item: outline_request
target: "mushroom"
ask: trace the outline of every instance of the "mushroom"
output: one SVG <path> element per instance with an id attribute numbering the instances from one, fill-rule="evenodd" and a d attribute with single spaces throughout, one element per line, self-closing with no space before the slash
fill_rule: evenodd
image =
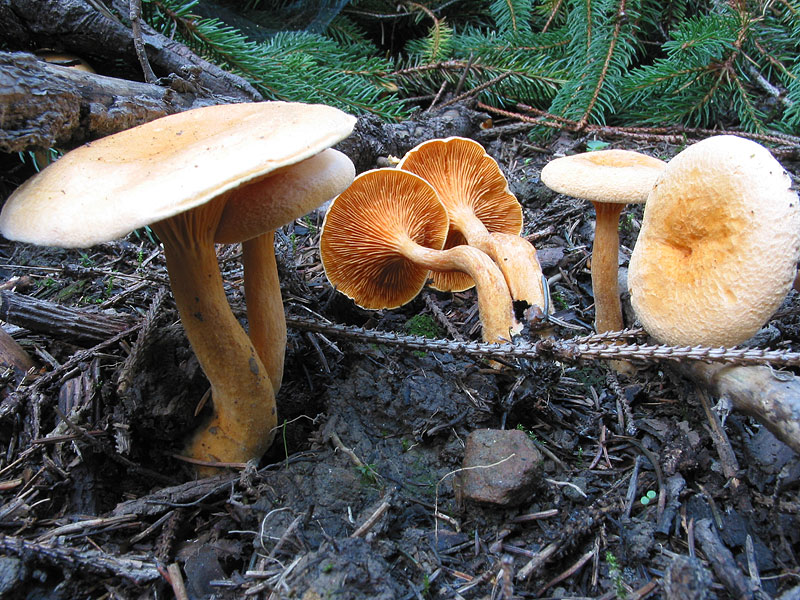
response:
<path id="1" fill-rule="evenodd" d="M 0 215 L 0 232 L 10 239 L 44 245 L 83 247 L 118 238 L 141 226 L 151 225 L 163 243 L 172 290 L 186 334 L 211 385 L 214 409 L 211 418 L 197 430 L 185 449 L 189 456 L 200 461 L 241 462 L 259 458 L 272 442 L 276 420 L 274 387 L 258 353 L 228 306 L 216 255 L 214 241 L 225 211 L 227 201 L 248 188 L 262 189 L 276 170 L 300 164 L 350 134 L 355 118 L 329 106 L 276 102 L 209 106 L 164 117 L 91 143 L 70 152 L 19 187 L 7 201 Z M 245 211 L 234 209 L 241 219 Z M 276 212 L 286 218 L 286 210 Z M 253 207 L 254 201 L 241 204 Z"/>
<path id="2" fill-rule="evenodd" d="M 559 193 L 591 201 L 596 212 L 596 222 L 591 265 L 592 286 L 595 304 L 595 328 L 598 333 L 620 330 L 624 328 L 618 282 L 619 238 L 619 219 L 625 204 L 645 202 L 648 193 L 666 165 L 665 161 L 637 152 L 617 149 L 588 152 L 557 158 L 545 165 L 540 173 L 542 183 Z"/>
<path id="3" fill-rule="evenodd" d="M 676 345 L 733 346 L 750 338 L 770 318 L 792 286 L 800 253 L 800 210 L 797 193 L 791 189 L 791 178 L 766 148 L 752 141 L 732 135 L 710 137 L 688 147 L 671 160 L 648 197 L 641 229 L 630 260 L 628 282 L 634 311 L 648 333 L 662 343 Z"/>
<path id="4" fill-rule="evenodd" d="M 474 247 L 459 245 L 443 251 L 449 225 L 447 211 L 428 182 L 415 174 L 398 169 L 384 168 L 368 171 L 356 177 L 352 185 L 336 198 L 329 207 L 324 221 L 320 244 L 320 254 L 327 277 L 333 286 L 361 306 L 370 309 L 396 308 L 412 300 L 425 284 L 431 271 L 438 272 L 457 271 L 466 273 L 474 280 L 477 291 L 484 340 L 488 342 L 507 342 L 520 329 L 514 319 L 511 297 L 497 265 L 486 255 Z"/>
<path id="5" fill-rule="evenodd" d="M 509 190 L 508 184 L 496 161 L 488 155 L 478 142 L 467 138 L 452 137 L 426 141 L 409 151 L 400 161 L 398 168 L 419 175 L 433 186 L 449 214 L 450 228 L 444 248 L 449 248 L 466 243 L 483 251 L 497 263 L 503 273 L 512 297 L 543 309 L 545 304 L 541 267 L 534 246 L 520 236 L 523 221 L 521 205 Z M 434 273 L 432 287 L 444 291 L 459 291 L 472 287 L 472 281 L 464 273 Z"/>
<path id="6" fill-rule="evenodd" d="M 334 149 L 327 149 L 314 156 L 270 173 L 267 178 L 239 188 L 230 194 L 215 235 L 215 243 L 242 243 L 242 259 L 244 271 L 244 285 L 250 338 L 268 373 L 276 395 L 281 385 L 286 342 L 286 327 L 274 248 L 274 230 L 311 211 L 333 197 L 348 186 L 354 178 L 354 166 L 348 157 Z"/>

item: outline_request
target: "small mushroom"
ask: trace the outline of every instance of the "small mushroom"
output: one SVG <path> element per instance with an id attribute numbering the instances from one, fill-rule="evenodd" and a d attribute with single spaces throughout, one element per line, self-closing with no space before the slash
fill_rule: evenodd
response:
<path id="1" fill-rule="evenodd" d="M 618 282 L 619 238 L 619 219 L 625 204 L 645 202 L 648 193 L 666 165 L 664 161 L 641 153 L 625 150 L 613 149 L 588 152 L 554 159 L 544 166 L 541 173 L 542 183 L 559 193 L 591 201 L 597 214 L 591 266 L 592 286 L 595 304 L 595 329 L 599 333 L 624 329 Z"/>
<path id="2" fill-rule="evenodd" d="M 800 203 L 789 176 L 766 148 L 752 141 L 732 135 L 710 137 L 688 147 L 671 160 L 648 197 L 641 229 L 630 260 L 628 281 L 632 304 L 638 318 L 650 335 L 663 343 L 677 345 L 731 346 L 744 342 L 757 332 L 776 310 L 792 286 L 800 253 Z"/>
<path id="3" fill-rule="evenodd" d="M 488 155 L 479 143 L 467 138 L 452 137 L 426 141 L 409 151 L 400 161 L 398 168 L 419 175 L 433 186 L 448 212 L 450 223 L 445 249 L 466 243 L 487 253 L 500 267 L 513 298 L 543 309 L 545 304 L 541 267 L 534 246 L 520 236 L 523 222 L 521 206 L 509 189 L 508 184 L 496 161 Z M 471 287 L 473 282 L 463 273 L 434 273 L 432 287 L 444 291 L 459 291 Z"/>
<path id="4" fill-rule="evenodd" d="M 397 169 L 384 168 L 365 172 L 356 177 L 352 185 L 334 200 L 327 211 L 320 242 L 320 252 L 326 275 L 334 287 L 364 308 L 373 309 L 396 308 L 412 300 L 425 284 L 431 272 L 459 271 L 467 274 L 474 280 L 477 291 L 484 340 L 488 342 L 508 342 L 519 327 L 514 319 L 511 297 L 497 265 L 484 253 L 472 246 L 460 245 L 442 251 L 449 227 L 447 212 L 429 183 L 413 173 Z"/>
<path id="5" fill-rule="evenodd" d="M 330 106 L 275 102 L 257 103 L 210 106 L 164 117 L 85 145 L 70 152 L 19 187 L 7 201 L 0 215 L 0 232 L 10 239 L 44 245 L 83 247 L 118 238 L 141 226 L 151 225 L 163 243 L 172 290 L 188 338 L 211 385 L 214 411 L 211 419 L 198 429 L 185 449 L 189 456 L 202 461 L 241 462 L 259 458 L 272 442 L 276 420 L 275 396 L 272 382 L 253 345 L 228 306 L 216 255 L 214 241 L 228 201 L 245 185 L 256 185 L 275 171 L 311 158 L 349 134 L 355 119 Z"/>

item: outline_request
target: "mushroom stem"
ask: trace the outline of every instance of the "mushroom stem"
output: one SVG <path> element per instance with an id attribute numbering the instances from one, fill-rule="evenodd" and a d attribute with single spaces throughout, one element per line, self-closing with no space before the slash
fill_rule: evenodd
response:
<path id="1" fill-rule="evenodd" d="M 544 310 L 545 302 L 542 280 L 542 270 L 536 254 L 536 249 L 532 244 L 518 235 L 495 232 L 490 232 L 470 209 L 449 212 L 452 225 L 465 236 L 468 244 L 486 253 L 499 267 L 505 279 L 513 300 L 520 300 Z"/>
<path id="2" fill-rule="evenodd" d="M 494 250 L 490 255 L 500 267 L 504 275 L 513 299 L 526 301 L 529 306 L 536 306 L 544 311 L 545 305 L 545 299 L 542 278 L 543 273 L 537 255 L 536 248 L 530 242 L 518 235 L 496 232 L 489 234 L 493 242 Z"/>
<path id="3" fill-rule="evenodd" d="M 518 333 L 519 327 L 515 320 L 511 296 L 497 265 L 485 254 L 474 247 L 461 245 L 445 250 L 434 250 L 420 245 L 408 238 L 399 242 L 399 251 L 408 259 L 433 271 L 460 271 L 468 274 L 475 281 L 481 322 L 483 339 L 487 342 L 509 342 L 513 334 Z"/>
<path id="4" fill-rule="evenodd" d="M 592 255 L 591 274 L 595 308 L 595 327 L 597 332 L 616 331 L 623 329 L 622 311 L 618 283 L 619 233 L 619 220 L 624 204 L 599 202 L 594 201 L 596 224 Z"/>
<path id="5" fill-rule="evenodd" d="M 227 300 L 212 238 L 224 203 L 224 196 L 204 205 L 155 224 L 154 229 L 164 244 L 165 252 L 172 290 L 187 337 L 211 385 L 214 411 L 209 421 L 199 428 L 186 446 L 186 453 L 194 459 L 227 463 L 243 462 L 260 457 L 272 442 L 277 421 L 274 392 L 269 377 L 250 340 L 233 314 Z M 214 469 L 198 468 L 198 474 L 213 475 Z"/>
<path id="6" fill-rule="evenodd" d="M 280 285 L 274 249 L 274 230 L 242 242 L 243 253 L 242 258 L 244 270 L 244 286 L 250 339 L 267 372 L 276 395 L 282 382 L 287 334 L 285 316 L 283 310 Z"/>

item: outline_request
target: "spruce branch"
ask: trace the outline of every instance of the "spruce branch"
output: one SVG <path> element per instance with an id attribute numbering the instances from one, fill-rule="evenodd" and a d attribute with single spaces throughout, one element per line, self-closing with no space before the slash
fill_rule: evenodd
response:
<path id="1" fill-rule="evenodd" d="M 718 135 L 736 135 L 774 146 L 771 150 L 775 156 L 794 155 L 800 146 L 800 136 L 771 132 L 767 134 L 720 129 L 689 128 L 682 125 L 673 125 L 658 127 L 629 127 L 588 124 L 583 129 L 583 133 L 592 133 L 602 137 L 612 138 L 616 137 L 651 142 L 660 142 L 678 145 L 693 143 L 707 137 Z M 531 128 L 538 127 L 546 127 L 559 130 L 578 131 L 578 123 L 523 104 L 516 106 L 522 113 L 498 108 L 478 101 L 477 108 L 481 110 L 530 124 Z"/>
<path id="2" fill-rule="evenodd" d="M 800 127 L 800 60 L 796 54 L 800 39 L 800 0 L 774 0 L 756 3 L 734 2 L 699 3 L 686 0 L 658 4 L 647 0 L 403 0 L 351 0 L 328 27 L 326 33 L 284 32 L 256 42 L 223 21 L 193 16 L 191 0 L 144 0 L 149 21 L 226 69 L 246 78 L 267 98 L 328 103 L 353 112 L 372 112 L 388 120 L 406 116 L 414 104 L 450 93 L 443 101 L 471 97 L 500 110 L 524 103 L 548 114 L 547 127 L 562 127 L 561 118 L 581 132 L 591 125 L 669 124 L 693 128 L 741 129 L 761 134 L 790 133 Z M 384 37 L 385 23 L 391 22 L 398 39 Z"/>
<path id="3" fill-rule="evenodd" d="M 532 342 L 520 341 L 513 343 L 490 343 L 426 338 L 422 336 L 413 336 L 330 323 L 310 318 L 287 317 L 287 325 L 294 328 L 323 333 L 330 336 L 338 336 L 369 343 L 380 343 L 417 350 L 453 353 L 487 358 L 535 360 L 540 359 L 551 359 L 568 362 L 575 362 L 583 360 L 634 360 L 648 363 L 667 362 L 680 363 L 690 361 L 744 365 L 800 366 L 800 353 L 792 351 L 739 347 L 676 346 L 649 344 L 586 343 L 580 340 L 558 340 L 547 338 Z M 630 332 L 614 332 L 622 338 Z"/>
<path id="4" fill-rule="evenodd" d="M 282 100 L 324 103 L 357 113 L 372 112 L 388 120 L 404 117 L 408 112 L 392 91 L 395 87 L 388 74 L 391 66 L 388 61 L 363 53 L 365 48 L 356 44 L 343 47 L 330 38 L 306 32 L 283 32 L 276 34 L 265 42 L 252 41 L 241 32 L 217 19 L 201 18 L 191 12 L 194 2 L 184 2 L 180 0 L 148 0 L 148 17 L 151 25 L 163 31 L 175 31 L 191 49 L 223 67 L 248 79 L 265 97 Z"/>
<path id="5" fill-rule="evenodd" d="M 531 20 L 533 7 L 531 0 L 494 0 L 490 3 L 489 10 L 499 31 L 517 34 L 529 33 L 531 30 Z"/>
<path id="6" fill-rule="evenodd" d="M 637 42 L 628 12 L 633 12 L 634 0 L 613 2 L 598 0 L 575 2 L 574 7 L 569 13 L 566 27 L 570 40 L 566 70 L 572 76 L 559 90 L 547 111 L 577 121 L 581 124 L 604 122 L 607 115 L 613 112 L 617 103 L 618 91 L 624 76 L 635 58 Z"/>

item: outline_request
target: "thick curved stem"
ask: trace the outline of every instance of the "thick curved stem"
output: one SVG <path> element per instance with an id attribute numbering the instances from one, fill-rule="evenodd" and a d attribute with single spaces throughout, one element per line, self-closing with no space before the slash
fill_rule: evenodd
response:
<path id="1" fill-rule="evenodd" d="M 196 431 L 187 445 L 185 452 L 195 459 L 219 462 L 243 462 L 259 458 L 272 442 L 277 421 L 275 399 L 271 382 L 250 340 L 232 313 L 226 297 L 213 242 L 213 235 L 221 210 L 220 202 L 212 202 L 207 205 L 158 223 L 154 228 L 164 245 L 172 289 L 186 335 L 211 385 L 214 410 L 212 417 Z M 201 468 L 197 471 L 203 475 L 214 474 L 214 469 Z"/>
<path id="2" fill-rule="evenodd" d="M 596 214 L 596 224 L 592 255 L 591 274 L 595 306 L 595 329 L 599 333 L 624 329 L 618 281 L 619 237 L 619 220 L 624 204 L 594 202 Z"/>
<path id="3" fill-rule="evenodd" d="M 494 247 L 491 256 L 503 271 L 513 299 L 525 301 L 529 306 L 536 306 L 543 310 L 545 306 L 545 298 L 542 280 L 542 271 L 535 248 L 530 242 L 518 235 L 499 233 L 489 233 Z"/>
<path id="4" fill-rule="evenodd" d="M 518 235 L 495 232 L 489 232 L 483 223 L 470 211 L 464 214 L 450 215 L 453 226 L 461 232 L 467 240 L 468 244 L 486 253 L 499 267 L 503 274 L 513 300 L 525 301 L 531 306 L 537 306 L 544 311 L 545 303 L 541 268 L 534 246 Z"/>
<path id="5" fill-rule="evenodd" d="M 433 271 L 460 271 L 469 274 L 475 282 L 478 299 L 483 338 L 487 342 L 508 342 L 520 329 L 514 317 L 512 300 L 504 279 L 497 265 L 485 254 L 479 250 L 470 246 L 457 246 L 447 250 L 437 250 L 429 249 L 408 240 L 400 246 L 402 254 L 408 259 Z"/>
<path id="6" fill-rule="evenodd" d="M 274 232 L 271 231 L 242 242 L 243 249 L 244 283 L 250 339 L 263 364 L 272 383 L 276 396 L 282 383 L 287 332 L 278 273 L 274 250 Z"/>

